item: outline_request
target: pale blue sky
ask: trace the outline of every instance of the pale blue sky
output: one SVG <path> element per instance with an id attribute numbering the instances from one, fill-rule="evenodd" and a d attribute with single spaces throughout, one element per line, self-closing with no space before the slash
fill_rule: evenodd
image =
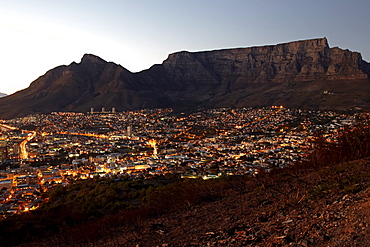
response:
<path id="1" fill-rule="evenodd" d="M 133 72 L 144 70 L 157 63 L 162 63 L 170 53 L 182 50 L 194 51 L 267 45 L 305 39 L 327 37 L 331 47 L 337 46 L 362 53 L 364 60 L 370 61 L 370 0 L 246 0 L 203 0 L 171 1 L 159 0 L 155 1 L 131 0 L 73 0 L 56 1 L 50 0 L 0 0 L 0 55 L 0 92 L 11 93 L 29 86 L 29 84 L 47 71 L 59 65 L 68 64 L 74 61 L 79 62 L 84 53 L 95 54 L 108 61 L 112 61 L 119 64 Z"/>

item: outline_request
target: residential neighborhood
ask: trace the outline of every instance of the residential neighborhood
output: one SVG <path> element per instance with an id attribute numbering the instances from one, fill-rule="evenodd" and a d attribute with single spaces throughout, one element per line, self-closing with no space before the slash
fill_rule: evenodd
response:
<path id="1" fill-rule="evenodd" d="M 96 111 L 92 110 L 88 113 L 56 112 L 46 115 L 34 115 L 0 122 L 0 214 L 3 218 L 11 214 L 25 212 L 36 209 L 46 198 L 42 198 L 42 193 L 56 186 L 63 186 L 90 178 L 105 177 L 123 180 L 151 179 L 163 176 L 174 176 L 185 179 L 211 179 L 227 176 L 248 174 L 257 175 L 262 169 L 266 171 L 291 165 L 306 158 L 316 134 L 321 133 L 328 142 L 335 142 L 338 131 L 357 123 L 360 114 L 344 114 L 320 111 L 307 111 L 296 109 L 287 109 L 282 106 L 273 106 L 259 109 L 249 108 L 233 109 L 229 108 L 197 110 L 191 113 L 176 112 L 172 109 L 154 109 L 120 112 L 106 110 Z"/>

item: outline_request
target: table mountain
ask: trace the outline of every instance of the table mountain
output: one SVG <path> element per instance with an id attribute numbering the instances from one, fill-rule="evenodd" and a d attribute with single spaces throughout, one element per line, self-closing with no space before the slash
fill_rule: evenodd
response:
<path id="1" fill-rule="evenodd" d="M 24 116 L 31 113 L 48 113 L 52 111 L 88 111 L 91 107 L 97 109 L 114 107 L 118 110 L 171 107 L 182 109 L 193 109 L 199 107 L 255 107 L 273 105 L 280 105 L 310 109 L 319 109 L 346 110 L 354 108 L 370 108 L 370 64 L 363 60 L 360 53 L 329 46 L 326 38 L 320 38 L 267 46 L 196 52 L 183 51 L 170 54 L 164 62 L 153 66 L 147 70 L 136 73 L 131 72 L 121 66 L 90 54 L 84 55 L 79 64 L 74 62 L 67 66 L 56 67 L 37 79 L 27 88 L 7 97 L 0 99 L 0 118 L 11 118 Z"/>

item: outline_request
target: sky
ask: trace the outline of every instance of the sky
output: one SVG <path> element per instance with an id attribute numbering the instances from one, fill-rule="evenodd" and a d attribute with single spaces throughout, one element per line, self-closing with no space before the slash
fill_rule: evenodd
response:
<path id="1" fill-rule="evenodd" d="M 10 94 L 28 87 L 30 83 L 50 70 L 60 65 L 68 65 L 74 61 L 79 62 L 84 54 L 89 53 L 121 65 L 132 72 L 137 72 L 149 68 L 153 65 L 162 63 L 171 53 L 184 50 L 189 51 L 196 51 L 269 45 L 306 39 L 327 37 L 330 47 L 336 46 L 353 51 L 361 52 L 364 60 L 370 62 L 370 0 L 200 0 L 99 0 L 16 0 L 12 1 L 0 0 L 0 92 Z"/>

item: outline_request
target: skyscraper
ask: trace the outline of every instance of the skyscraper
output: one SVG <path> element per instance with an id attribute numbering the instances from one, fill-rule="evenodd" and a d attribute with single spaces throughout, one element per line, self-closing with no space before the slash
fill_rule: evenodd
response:
<path id="1" fill-rule="evenodd" d="M 8 157 L 8 148 L 5 144 L 5 146 L 0 146 L 0 162 L 1 162 L 7 159 Z"/>
<path id="2" fill-rule="evenodd" d="M 131 137 L 132 135 L 132 126 L 130 125 L 128 126 L 127 127 L 127 136 Z"/>

